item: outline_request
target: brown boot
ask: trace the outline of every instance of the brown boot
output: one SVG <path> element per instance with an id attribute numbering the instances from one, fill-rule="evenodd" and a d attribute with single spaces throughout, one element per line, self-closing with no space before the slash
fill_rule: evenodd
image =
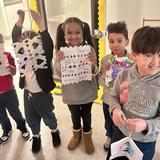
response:
<path id="1" fill-rule="evenodd" d="M 74 150 L 78 145 L 81 139 L 81 129 L 77 130 L 73 130 L 73 135 L 69 143 L 68 144 L 68 149 L 70 150 Z"/>
<path id="2" fill-rule="evenodd" d="M 92 139 L 92 130 L 88 131 L 90 132 L 84 132 L 82 133 L 84 146 L 86 154 L 87 153 L 88 154 L 92 154 L 93 153 L 95 148 L 94 149 L 94 145 Z"/>

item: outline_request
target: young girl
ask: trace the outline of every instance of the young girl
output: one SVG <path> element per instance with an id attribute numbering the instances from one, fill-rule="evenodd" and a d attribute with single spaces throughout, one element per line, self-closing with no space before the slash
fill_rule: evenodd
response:
<path id="1" fill-rule="evenodd" d="M 124 22 L 118 22 L 116 23 L 110 23 L 107 28 L 108 33 L 108 37 L 109 47 L 111 51 L 111 54 L 105 55 L 103 59 L 102 59 L 100 72 L 99 75 L 99 83 L 102 87 L 103 85 L 103 93 L 102 97 L 103 105 L 103 109 L 105 121 L 106 136 L 108 137 L 106 142 L 104 145 L 104 149 L 107 150 L 108 150 L 110 144 L 111 138 L 113 131 L 113 123 L 109 113 L 109 98 L 110 92 L 114 82 L 114 80 L 117 75 L 123 68 L 131 66 L 131 64 L 129 63 L 127 64 L 122 62 L 122 67 L 119 65 L 118 69 L 115 63 L 118 57 L 120 59 L 126 57 L 130 57 L 130 54 L 127 52 L 126 47 L 127 46 L 129 42 L 128 35 L 128 31 Z M 113 75 L 113 69 L 115 65 L 114 78 L 112 76 L 112 80 L 107 83 L 106 79 L 107 75 L 106 76 L 106 71 L 110 71 L 112 72 L 111 74 Z"/>
<path id="2" fill-rule="evenodd" d="M 90 45 L 91 51 L 92 52 L 88 53 L 88 58 L 91 63 L 91 67 L 93 75 L 90 81 L 81 81 L 77 83 L 62 85 L 62 92 L 63 102 L 67 104 L 69 109 L 71 113 L 71 117 L 73 125 L 73 135 L 69 143 L 68 144 L 68 149 L 70 150 L 74 150 L 78 145 L 81 139 L 81 135 L 83 136 L 83 140 L 86 153 L 90 154 L 94 152 L 94 146 L 92 140 L 91 133 L 92 135 L 91 120 L 91 110 L 93 102 L 97 97 L 97 85 L 96 78 L 94 74 L 97 72 L 97 68 L 96 64 L 97 60 L 96 56 L 91 39 L 90 30 L 88 24 L 83 22 L 79 19 L 75 17 L 71 17 L 67 19 L 66 19 L 64 23 L 60 24 L 57 29 L 57 34 L 56 49 L 57 51 L 55 65 L 55 73 L 61 77 L 61 70 L 60 63 L 62 59 L 63 61 L 64 55 L 62 51 L 60 51 L 61 46 L 62 47 L 73 47 L 82 45 Z M 83 122 L 83 127 L 81 124 L 81 117 Z"/>
<path id="3" fill-rule="evenodd" d="M 160 27 L 154 27 L 146 26 L 138 29 L 134 34 L 132 40 L 131 46 L 135 60 L 135 64 L 130 68 L 122 71 L 117 77 L 115 81 L 114 86 L 111 92 L 110 105 L 110 112 L 112 116 L 113 121 L 116 126 L 113 131 L 111 142 L 115 142 L 129 135 L 134 141 L 137 146 L 143 154 L 143 160 L 152 160 L 154 156 L 155 152 L 156 141 L 159 135 L 160 131 L 160 69 Z M 120 98 L 122 91 L 120 85 L 127 82 L 127 86 L 128 97 L 126 103 L 121 103 Z M 107 160 L 109 160 L 110 154 L 111 154 L 109 149 Z"/>
<path id="4" fill-rule="evenodd" d="M 7 110 L 8 111 L 11 117 L 16 121 L 17 127 L 21 132 L 24 139 L 28 139 L 30 135 L 26 127 L 26 124 L 24 118 L 23 118 L 18 106 L 19 106 L 19 103 L 18 98 L 16 92 L 15 88 L 14 90 L 13 78 L 12 76 L 16 74 L 16 68 L 14 59 L 10 53 L 5 51 L 4 50 L 4 44 L 2 35 L 0 34 L 0 78 L 0 123 L 2 127 L 3 131 L 3 134 L 1 138 L 1 142 L 2 144 L 7 143 L 11 135 L 12 131 L 12 127 L 11 123 L 7 114 Z"/>
<path id="5" fill-rule="evenodd" d="M 45 26 L 41 16 L 39 13 L 32 10 L 30 11 L 33 18 L 37 24 L 39 29 L 39 34 L 32 31 L 26 31 L 22 33 L 22 27 L 24 19 L 24 13 L 21 9 L 18 13 L 19 18 L 12 31 L 12 36 L 13 42 L 19 41 L 18 45 L 25 44 L 18 50 L 18 54 L 26 54 L 24 51 L 26 46 L 31 45 L 26 42 L 31 41 L 39 35 L 39 40 L 41 36 L 40 42 L 43 47 L 41 48 L 40 44 L 36 41 L 32 43 L 34 49 L 38 46 L 39 50 L 33 51 L 36 53 L 28 53 L 26 60 L 32 64 L 27 63 L 23 66 L 24 72 L 24 76 L 20 78 L 20 88 L 24 89 L 24 101 L 25 113 L 26 119 L 33 133 L 32 150 L 34 153 L 38 153 L 40 151 L 41 147 L 40 124 L 42 118 L 44 122 L 50 129 L 52 138 L 53 146 L 56 147 L 60 146 L 61 142 L 58 129 L 57 128 L 57 120 L 53 111 L 54 108 L 52 96 L 50 92 L 56 86 L 53 80 L 52 73 L 51 65 L 53 54 L 53 42 Z M 35 71 L 33 67 L 32 56 L 30 57 L 31 54 L 37 55 L 37 52 L 43 53 L 43 57 L 45 56 L 46 61 L 45 68 L 39 68 Z M 38 59 L 37 62 L 40 63 L 42 59 Z M 28 52 L 32 50 L 32 48 L 28 48 Z M 16 48 L 16 44 L 15 45 Z"/>

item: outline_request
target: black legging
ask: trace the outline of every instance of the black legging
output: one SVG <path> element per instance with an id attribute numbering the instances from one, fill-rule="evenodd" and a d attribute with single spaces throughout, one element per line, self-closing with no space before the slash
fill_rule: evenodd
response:
<path id="1" fill-rule="evenodd" d="M 68 107 L 71 113 L 71 117 L 73 125 L 73 129 L 77 130 L 80 129 L 81 129 L 81 117 L 83 121 L 83 131 L 85 132 L 89 132 L 91 129 L 91 113 L 92 103 L 94 102 L 90 102 L 90 103 L 78 105 L 68 105 Z"/>

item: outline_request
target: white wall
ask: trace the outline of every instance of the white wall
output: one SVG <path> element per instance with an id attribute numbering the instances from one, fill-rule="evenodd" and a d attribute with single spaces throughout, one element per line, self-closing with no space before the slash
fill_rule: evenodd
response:
<path id="1" fill-rule="evenodd" d="M 47 13 L 47 18 L 49 30 L 51 34 L 53 39 L 55 39 L 56 33 L 56 29 L 58 25 L 59 24 L 63 22 L 66 18 L 71 17 L 77 17 L 81 19 L 82 20 L 87 21 L 90 25 L 91 23 L 91 4 L 90 0 L 70 0 L 45 0 L 46 11 Z"/>
<path id="2" fill-rule="evenodd" d="M 160 19 L 159 7 L 160 5 L 160 0 L 106 0 L 106 10 L 107 8 L 106 15 L 107 13 L 106 24 L 107 24 L 111 22 L 116 22 L 121 20 L 125 20 L 127 24 L 129 33 L 130 40 L 131 40 L 133 33 L 140 27 L 142 27 L 143 22 L 143 18 L 148 19 Z M 128 48 L 130 48 L 129 46 Z"/>

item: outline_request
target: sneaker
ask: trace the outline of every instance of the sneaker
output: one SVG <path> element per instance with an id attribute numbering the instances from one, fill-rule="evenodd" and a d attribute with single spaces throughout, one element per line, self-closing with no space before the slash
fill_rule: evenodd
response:
<path id="1" fill-rule="evenodd" d="M 11 136 L 12 132 L 12 130 L 8 131 L 4 131 L 2 136 L 1 139 L 1 144 L 4 144 L 8 142 Z"/>
<path id="2" fill-rule="evenodd" d="M 32 144 L 32 152 L 34 153 L 38 153 L 40 151 L 41 147 L 41 140 L 40 136 L 38 137 L 32 137 L 32 141 L 33 139 Z"/>
<path id="3" fill-rule="evenodd" d="M 54 147 L 56 147 L 60 146 L 61 142 L 61 140 L 59 135 L 60 133 L 58 129 L 56 132 L 51 132 L 52 138 L 52 142 Z"/>
<path id="4" fill-rule="evenodd" d="M 26 126 L 20 129 L 23 139 L 24 138 L 26 140 L 30 138 L 30 134 L 26 127 Z"/>
<path id="5" fill-rule="evenodd" d="M 108 137 L 105 144 L 104 143 L 104 147 L 103 145 L 105 151 L 108 151 L 109 147 L 110 147 L 111 139 L 112 138 Z"/>

